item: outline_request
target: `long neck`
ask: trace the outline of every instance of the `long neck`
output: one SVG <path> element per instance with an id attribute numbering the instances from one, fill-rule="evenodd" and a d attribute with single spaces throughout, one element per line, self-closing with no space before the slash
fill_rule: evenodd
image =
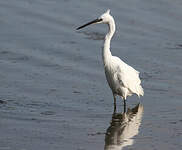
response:
<path id="1" fill-rule="evenodd" d="M 112 17 L 108 24 L 109 28 L 109 32 L 107 33 L 105 37 L 104 44 L 102 52 L 102 56 L 104 65 L 106 65 L 109 59 L 112 55 L 110 49 L 110 42 L 113 35 L 115 31 L 115 23 L 113 18 Z"/>

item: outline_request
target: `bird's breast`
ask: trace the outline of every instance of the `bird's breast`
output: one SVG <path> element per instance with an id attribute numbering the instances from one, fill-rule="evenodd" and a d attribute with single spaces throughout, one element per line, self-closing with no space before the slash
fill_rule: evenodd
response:
<path id="1" fill-rule="evenodd" d="M 112 69 L 112 67 L 106 66 L 105 67 L 105 73 L 107 81 L 109 85 L 109 86 L 113 92 L 116 92 L 118 88 L 119 84 L 119 82 L 117 78 L 117 76 L 115 70 Z"/>

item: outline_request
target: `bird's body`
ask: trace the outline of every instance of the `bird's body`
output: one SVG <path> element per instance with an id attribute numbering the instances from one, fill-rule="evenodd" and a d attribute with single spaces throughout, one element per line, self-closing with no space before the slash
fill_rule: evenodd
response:
<path id="1" fill-rule="evenodd" d="M 112 91 L 114 99 L 114 105 L 116 102 L 116 95 L 118 95 L 122 97 L 125 103 L 127 96 L 132 96 L 130 95 L 135 94 L 139 96 L 141 95 L 142 96 L 145 94 L 141 85 L 141 81 L 139 77 L 139 72 L 137 71 L 132 67 L 128 65 L 119 58 L 115 56 L 112 56 L 110 49 L 110 42 L 115 31 L 115 23 L 113 18 L 110 14 L 110 10 L 107 10 L 106 12 L 97 19 L 86 24 L 78 28 L 77 29 L 77 30 L 82 28 L 88 25 L 95 23 L 103 23 L 108 24 L 109 30 L 109 31 L 106 35 L 104 41 L 104 45 L 102 51 L 102 56 L 105 72 L 106 78 L 109 85 Z"/>
<path id="2" fill-rule="evenodd" d="M 131 96 L 133 94 L 137 94 L 138 96 L 143 95 L 143 90 L 140 84 L 141 82 L 139 78 L 139 72 L 137 71 L 133 68 L 125 63 L 120 59 L 118 57 L 112 56 L 110 58 L 110 62 L 112 62 L 113 63 L 104 64 L 105 73 L 107 81 L 112 91 L 114 96 L 116 95 L 120 95 L 125 101 L 127 97 L 127 96 Z"/>

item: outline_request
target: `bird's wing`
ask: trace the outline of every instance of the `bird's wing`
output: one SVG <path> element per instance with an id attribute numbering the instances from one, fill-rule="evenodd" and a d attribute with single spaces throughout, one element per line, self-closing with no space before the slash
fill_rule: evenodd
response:
<path id="1" fill-rule="evenodd" d="M 128 65 L 118 58 L 116 58 L 120 60 L 117 60 L 118 62 L 117 72 L 116 72 L 118 80 L 119 80 L 120 84 L 121 84 L 125 87 L 127 88 L 132 92 L 137 94 L 138 95 L 143 95 L 143 90 L 140 84 L 141 82 L 140 78 L 139 77 L 139 72 L 135 70 L 135 69 Z"/>

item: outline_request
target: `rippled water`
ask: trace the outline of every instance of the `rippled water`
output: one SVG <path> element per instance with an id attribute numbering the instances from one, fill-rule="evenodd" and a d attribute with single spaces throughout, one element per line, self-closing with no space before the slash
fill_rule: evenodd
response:
<path id="1" fill-rule="evenodd" d="M 54 0 L 1 0 L 0 5 L 0 66 L 1 70 L 0 77 L 0 149 L 17 150 L 33 150 L 37 149 L 42 150 L 58 149 L 65 150 L 95 150 L 107 149 L 108 134 L 107 131 L 110 130 L 113 116 L 118 116 L 113 114 L 113 101 L 112 94 L 106 82 L 101 59 L 101 47 L 103 43 L 102 39 L 107 31 L 106 25 L 94 25 L 77 32 L 76 27 L 99 16 L 109 8 L 116 21 L 117 28 L 116 33 L 112 41 L 111 49 L 113 54 L 119 56 L 121 59 L 141 72 L 142 84 L 145 90 L 145 96 L 139 99 L 135 96 L 128 98 L 127 105 L 131 110 L 140 102 L 144 110 L 140 125 L 134 127 L 133 135 L 128 138 L 118 136 L 114 137 L 121 143 L 124 142 L 126 146 L 122 149 L 132 149 L 139 150 L 143 149 L 152 150 L 160 149 L 171 150 L 177 150 L 181 149 L 182 129 L 182 82 L 181 78 L 182 70 L 182 0 L 152 0 L 148 1 L 144 0 L 100 1 L 80 1 L 66 0 L 62 1 Z M 123 105 L 122 101 L 118 98 L 117 102 L 119 121 L 122 125 Z M 119 128 L 122 130 L 115 130 L 117 126 L 114 126 L 113 134 L 122 135 L 124 128 Z M 122 148 L 116 144 L 112 144 L 111 149 Z M 135 125 L 136 122 L 126 122 L 126 123 Z"/>

